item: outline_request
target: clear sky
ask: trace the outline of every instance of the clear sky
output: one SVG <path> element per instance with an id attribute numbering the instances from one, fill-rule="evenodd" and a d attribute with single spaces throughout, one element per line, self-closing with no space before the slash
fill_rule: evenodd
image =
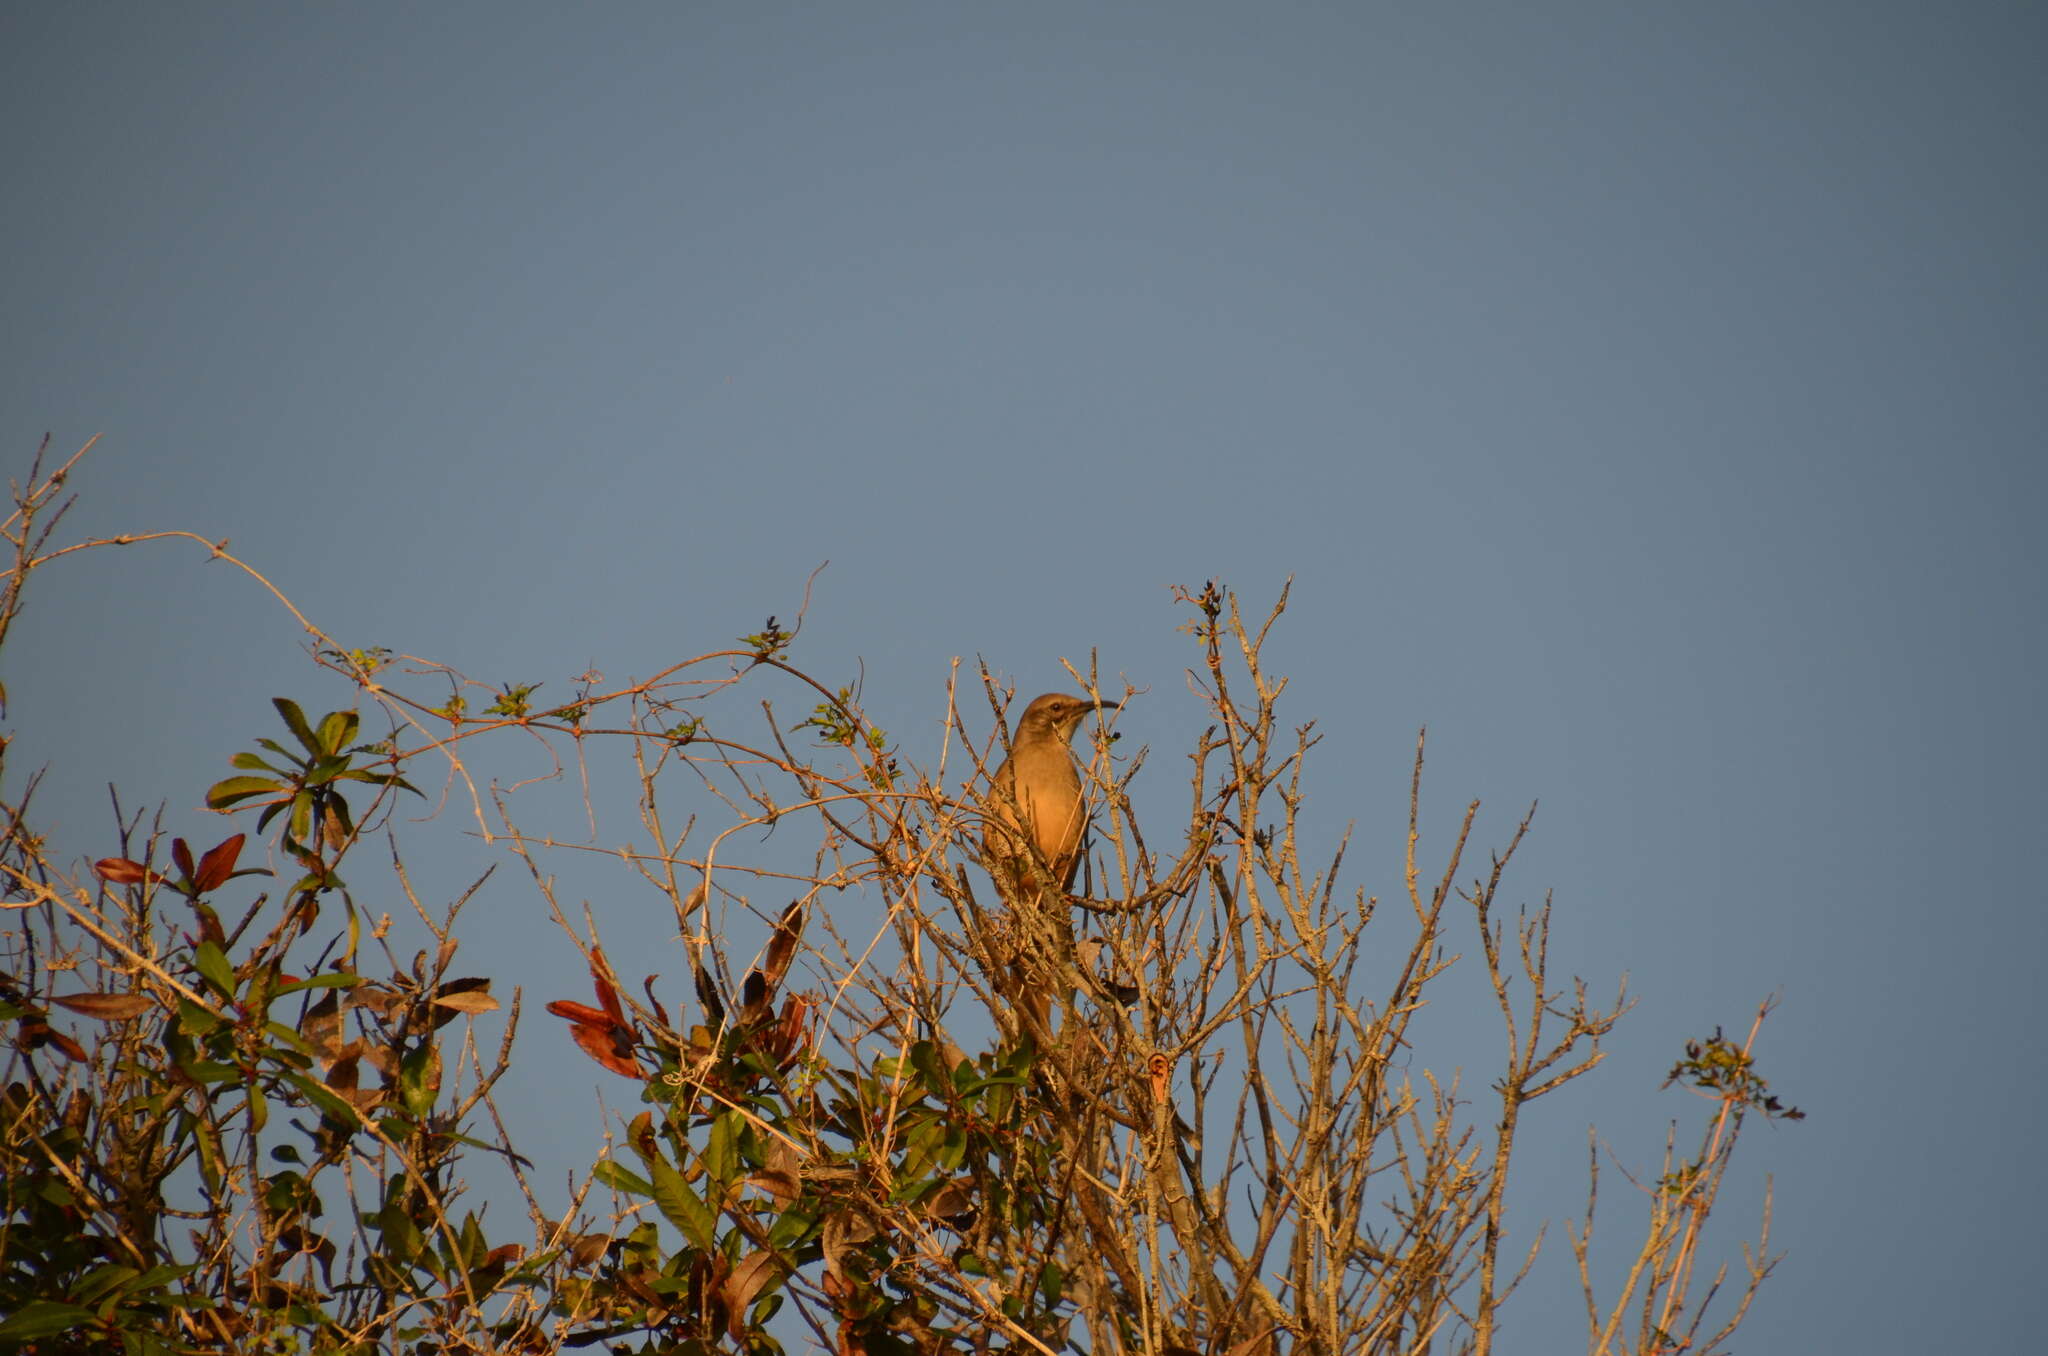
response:
<path id="1" fill-rule="evenodd" d="M 1656 1088 L 1682 1043 L 1783 990 L 1762 1070 L 1808 1121 L 1752 1133 L 1738 1175 L 1776 1174 L 1781 1273 L 1752 1312 L 1745 1351 L 2005 1350 L 2039 1323 L 2043 913 L 2043 454 L 2048 20 L 2035 4 L 1966 4 L 19 5 L 0 18 L 8 241 L 0 277 L 0 444 L 16 476 L 46 429 L 62 449 L 105 435 L 79 481 L 78 532 L 183 528 L 228 538 L 330 632 L 559 692 L 585 667 L 642 675 L 794 613 L 811 569 L 828 559 L 796 657 L 829 677 L 865 672 L 865 706 L 919 759 L 934 749 L 949 660 L 980 655 L 1030 693 L 1061 686 L 1061 655 L 1150 687 L 1121 728 L 1167 752 L 1196 733 L 1167 586 L 1221 577 L 1256 601 L 1297 580 L 1277 654 L 1326 736 L 1313 789 L 1325 825 L 1358 820 L 1357 880 L 1395 884 L 1408 751 L 1426 721 L 1439 849 L 1463 800 L 1484 797 L 1489 842 L 1540 796 L 1522 897 L 1556 892 L 1558 965 L 1606 987 L 1624 971 L 1643 1000 L 1583 1097 L 1538 1105 L 1550 1154 L 1525 1169 L 1571 1208 L 1589 1119 L 1641 1164 L 1685 1100 Z M 198 791 L 271 722 L 273 693 L 346 699 L 308 671 L 290 618 L 192 547 L 139 547 L 50 569 L 4 661 L 17 765 L 52 764 L 43 810 L 82 856 L 101 855 L 107 780 L 199 837 Z M 521 882 L 499 873 L 475 965 L 540 997 L 584 996 L 573 959 Z M 1513 1350 L 1573 1350 L 1581 1319 L 1562 1235 L 1517 1304 Z M 522 1097 L 583 1107 L 601 1074 L 542 1021 L 521 1037 Z M 453 892 L 488 854 L 449 826 L 422 868 Z M 550 1167 L 589 1162 L 590 1124 L 535 1130 Z"/>

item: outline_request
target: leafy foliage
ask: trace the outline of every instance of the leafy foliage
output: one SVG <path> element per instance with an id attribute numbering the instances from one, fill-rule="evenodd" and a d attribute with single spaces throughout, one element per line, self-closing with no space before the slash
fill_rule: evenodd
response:
<path id="1" fill-rule="evenodd" d="M 1480 872 L 1461 877 L 1475 802 L 1438 871 L 1418 863 L 1421 747 L 1412 784 L 1404 910 L 1335 887 L 1343 846 L 1312 865 L 1297 823 L 1313 726 L 1285 727 L 1261 647 L 1286 603 L 1250 627 L 1227 588 L 1186 591 L 1192 679 L 1215 721 L 1194 743 L 1186 823 L 1141 825 L 1130 787 L 1146 751 L 1119 760 L 1107 730 L 1086 759 L 1097 837 L 1085 895 L 1005 898 L 977 873 L 982 787 L 1002 749 L 951 712 L 965 769 L 909 764 L 861 714 L 853 687 L 826 687 L 791 664 L 797 632 L 778 625 L 624 687 L 584 673 L 568 706 L 536 707 L 537 684 L 489 686 L 430 661 L 316 637 L 315 661 L 356 685 L 360 704 L 310 720 L 295 700 L 273 700 L 287 738 L 255 740 L 205 802 L 242 826 L 207 849 L 117 810 L 113 851 L 82 873 L 59 868 L 17 791 L 0 842 L 11 926 L 0 941 L 0 1021 L 12 1038 L 0 1076 L 0 1350 L 47 1353 L 623 1351 L 768 1355 L 795 1341 L 837 1352 L 1488 1352 L 1519 1274 L 1500 1248 L 1523 1117 L 1594 1066 L 1627 998 L 1605 1007 L 1550 979 L 1548 907 L 1506 918 L 1501 883 L 1529 821 Z M 471 801 L 575 942 L 591 993 L 545 1003 L 572 1045 L 638 1099 L 560 1214 L 542 1208 L 493 1091 L 511 1067 L 518 1008 L 454 965 L 467 895 L 436 912 L 396 876 L 425 944 L 408 959 L 341 877 L 342 863 L 428 765 L 472 789 L 471 749 L 502 732 L 566 753 L 589 779 L 593 746 L 622 750 L 650 847 L 619 852 L 638 883 L 671 903 L 689 978 L 687 1005 L 626 988 L 589 915 L 573 922 L 540 858 L 557 840 L 521 829 L 505 789 Z M 1693 1270 L 1746 1113 L 1795 1120 L 1756 1072 L 1756 1027 L 1740 1047 L 1716 1030 L 1671 1071 L 1711 1108 L 1699 1150 L 1645 1181 L 1645 1239 L 1610 1300 L 1596 1304 L 1592 1208 L 1574 1232 L 1594 1351 L 1708 1352 L 1723 1344 L 1775 1261 L 1758 1245 L 1731 1317 L 1706 1321 L 1726 1269 L 1696 1293 Z M 1416 1062 L 1422 1012 L 1461 928 L 1500 1016 L 1508 1050 L 1483 1116 Z M 17 491 L 0 638 L 47 546 L 66 465 Z M 508 1170 L 528 1209 L 517 1238 L 468 1202 L 469 1178 L 486 1163 Z M 723 818 L 672 827 L 662 808 L 680 781 Z M 807 867 L 768 854 L 800 816 L 818 835 Z M 794 685 L 803 719 L 779 725 L 769 684 Z M 766 732 L 749 738 L 732 712 L 754 706 Z M 264 858 L 297 878 L 270 897 Z M 476 1026 L 503 1019 L 494 1054 Z M 390 726 L 365 742 L 360 711 Z"/>
<path id="2" fill-rule="evenodd" d="M 255 827 L 260 832 L 282 813 L 287 821 L 279 842 L 280 849 L 306 867 L 309 873 L 292 888 L 295 893 L 313 894 L 340 886 L 322 855 L 322 848 L 338 854 L 355 835 L 355 820 L 339 785 L 353 782 L 420 793 L 395 772 L 380 773 L 353 765 L 355 754 L 380 752 L 373 746 L 350 747 L 361 722 L 355 710 L 330 712 L 314 727 L 293 700 L 278 696 L 272 703 L 301 749 L 294 751 L 268 737 L 256 741 L 276 762 L 254 752 L 237 753 L 230 761 L 233 767 L 266 774 L 231 777 L 214 784 L 205 795 L 208 808 L 225 811 L 252 800 L 264 807 Z M 395 766 L 396 755 L 386 755 Z"/>

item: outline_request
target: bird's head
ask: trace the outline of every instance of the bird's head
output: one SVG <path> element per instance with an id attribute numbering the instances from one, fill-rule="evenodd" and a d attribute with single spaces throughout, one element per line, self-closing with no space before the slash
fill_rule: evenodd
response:
<path id="1" fill-rule="evenodd" d="M 1119 702 L 1100 702 L 1068 694 L 1050 693 L 1039 696 L 1030 702 L 1019 721 L 1016 738 L 1019 742 L 1034 738 L 1050 738 L 1064 742 L 1072 737 L 1087 714 L 1098 709 L 1118 709 Z"/>

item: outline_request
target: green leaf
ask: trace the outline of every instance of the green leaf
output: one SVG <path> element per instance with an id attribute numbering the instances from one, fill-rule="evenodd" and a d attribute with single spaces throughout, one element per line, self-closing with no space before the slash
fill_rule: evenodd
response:
<path id="1" fill-rule="evenodd" d="M 394 1258 L 402 1262 L 410 1262 L 420 1253 L 422 1245 L 420 1233 L 398 1199 L 393 1199 L 379 1212 L 378 1225 L 383 1238 Z"/>
<path id="2" fill-rule="evenodd" d="M 255 753 L 243 752 L 233 756 L 230 761 L 232 766 L 245 769 L 267 771 L 280 776 L 286 775 L 285 770 L 271 765 Z"/>
<path id="3" fill-rule="evenodd" d="M 653 1184 L 652 1197 L 660 1211 L 697 1248 L 707 1251 L 715 1245 L 715 1217 L 702 1199 L 688 1187 L 679 1171 L 659 1156 L 647 1160 Z"/>
<path id="4" fill-rule="evenodd" d="M 34 1193 L 39 1199 L 65 1209 L 76 1208 L 79 1202 L 66 1184 L 54 1179 L 46 1178 L 35 1184 Z"/>
<path id="5" fill-rule="evenodd" d="M 256 796 L 282 794 L 286 789 L 284 784 L 272 779 L 249 776 L 227 778 L 207 790 L 205 802 L 209 808 L 219 810 Z"/>
<path id="6" fill-rule="evenodd" d="M 776 1248 L 793 1249 L 811 1240 L 819 1230 L 816 1208 L 799 1201 L 783 1212 L 771 1227 L 768 1242 Z"/>
<path id="7" fill-rule="evenodd" d="M 1041 1268 L 1039 1278 L 1039 1287 L 1048 1305 L 1057 1305 L 1060 1301 L 1064 1280 L 1064 1272 L 1055 1262 L 1047 1261 Z"/>
<path id="8" fill-rule="evenodd" d="M 0 1325 L 0 1338 L 17 1340 L 50 1336 L 64 1332 L 95 1317 L 91 1310 L 75 1305 L 39 1300 L 29 1302 Z"/>
<path id="9" fill-rule="evenodd" d="M 591 1176 L 599 1183 L 628 1194 L 651 1199 L 654 1194 L 653 1186 L 612 1159 L 603 1159 L 594 1164 Z"/>
<path id="10" fill-rule="evenodd" d="M 338 887 L 342 882 L 330 873 L 319 873 L 306 875 L 295 882 L 287 893 L 291 895 L 298 895 Z"/>
<path id="11" fill-rule="evenodd" d="M 89 1304 L 97 1303 L 109 1293 L 123 1288 L 141 1273 L 134 1267 L 111 1263 L 99 1266 L 76 1280 L 69 1289 L 70 1295 Z"/>
<path id="12" fill-rule="evenodd" d="M 129 1287 L 131 1293 L 160 1288 L 190 1274 L 198 1269 L 197 1264 L 161 1264 L 148 1270 L 135 1279 Z"/>
<path id="13" fill-rule="evenodd" d="M 493 1155 L 501 1150 L 499 1145 L 462 1134 L 447 1133 L 440 1137 L 449 1143 L 461 1145 L 479 1150 Z"/>
<path id="14" fill-rule="evenodd" d="M 951 1092 L 953 1084 L 945 1070 L 934 1043 L 927 1041 L 918 1041 L 908 1051 L 911 1064 L 921 1076 L 929 1095 L 943 1099 Z"/>
<path id="15" fill-rule="evenodd" d="M 264 1034 L 280 1044 L 264 1052 L 273 1058 L 298 1069 L 309 1067 L 311 1059 L 316 1053 L 314 1047 L 294 1030 L 275 1021 L 267 1021 L 264 1026 Z M 276 1001 L 277 995 L 272 994 L 270 1002 Z"/>
<path id="16" fill-rule="evenodd" d="M 319 1081 L 297 1073 L 285 1072 L 283 1077 L 325 1116 L 352 1130 L 359 1127 L 360 1121 L 354 1107 Z"/>
<path id="17" fill-rule="evenodd" d="M 329 755 L 339 754 L 353 740 L 359 725 L 359 716 L 353 709 L 328 713 L 323 719 L 317 733 L 322 749 Z"/>
<path id="18" fill-rule="evenodd" d="M 178 995 L 178 1029 L 190 1036 L 206 1036 L 221 1028 L 221 1016 L 209 1008 L 204 1008 L 183 995 Z"/>
<path id="19" fill-rule="evenodd" d="M 203 1179 L 210 1190 L 217 1192 L 221 1189 L 224 1177 L 223 1154 L 217 1131 L 208 1120 L 196 1119 L 192 1124 Z"/>
<path id="20" fill-rule="evenodd" d="M 304 784 L 309 787 L 327 785 L 349 769 L 350 761 L 346 756 L 335 756 L 321 759 L 305 773 Z"/>
<path id="21" fill-rule="evenodd" d="M 305 1188 L 305 1180 L 301 1174 L 288 1170 L 279 1173 L 267 1180 L 262 1198 L 265 1209 L 274 1217 L 302 1208 L 309 1202 L 309 1194 Z"/>
<path id="22" fill-rule="evenodd" d="M 363 983 L 361 976 L 351 973 L 333 973 L 320 975 L 301 980 L 290 980 L 279 983 L 273 997 L 280 997 L 306 989 L 353 988 Z"/>
<path id="23" fill-rule="evenodd" d="M 213 989 L 223 997 L 232 1000 L 235 994 L 235 979 L 232 966 L 218 944 L 209 939 L 200 942 L 195 950 L 194 961 L 201 975 Z"/>
<path id="24" fill-rule="evenodd" d="M 402 1105 L 407 1112 L 416 1117 L 425 1117 L 432 1113 L 439 1091 L 440 1064 L 435 1046 L 430 1043 L 419 1046 L 401 1059 L 399 1083 Z"/>
<path id="25" fill-rule="evenodd" d="M 417 795 L 425 795 L 397 774 L 378 773 L 362 769 L 351 769 L 336 776 L 335 780 L 354 781 L 378 785 L 392 785 Z"/>
<path id="26" fill-rule="evenodd" d="M 299 706 L 288 698 L 278 697 L 273 699 L 273 705 L 293 734 L 313 757 L 320 758 L 325 752 Z"/>
<path id="27" fill-rule="evenodd" d="M 466 1272 L 478 1266 L 489 1250 L 489 1245 L 480 1228 L 473 1213 L 465 1215 L 462 1225 L 456 1233 L 451 1261 Z"/>
<path id="28" fill-rule="evenodd" d="M 899 1172 L 898 1199 L 908 1199 L 915 1195 L 924 1179 L 955 1170 L 964 1158 L 966 1144 L 965 1133 L 936 1119 L 916 1126 L 905 1138 L 906 1149 Z"/>
<path id="29" fill-rule="evenodd" d="M 741 1168 L 739 1141 L 746 1127 L 744 1119 L 735 1110 L 722 1111 L 713 1121 L 702 1161 L 706 1177 L 707 1194 L 722 1200 L 729 1185 L 739 1174 Z"/>
<path id="30" fill-rule="evenodd" d="M 209 1060 L 193 1060 L 179 1065 L 180 1072 L 195 1082 L 203 1084 L 232 1082 L 239 1081 L 242 1076 L 240 1069 L 233 1065 Z"/>

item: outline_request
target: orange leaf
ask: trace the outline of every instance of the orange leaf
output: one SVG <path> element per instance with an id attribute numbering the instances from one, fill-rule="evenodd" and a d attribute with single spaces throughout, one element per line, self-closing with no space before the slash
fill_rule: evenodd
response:
<path id="1" fill-rule="evenodd" d="M 594 947 L 591 954 L 590 967 L 596 993 L 599 1003 L 614 1022 L 623 1025 L 625 1021 L 623 1010 L 614 987 L 608 977 L 611 968 L 601 949 Z"/>
<path id="2" fill-rule="evenodd" d="M 615 1025 L 610 1014 L 569 1000 L 556 1000 L 548 1003 L 545 1008 L 549 1013 L 576 1023 L 610 1031 Z"/>
<path id="3" fill-rule="evenodd" d="M 570 1033 L 577 1044 L 592 1058 L 611 1071 L 631 1078 L 644 1079 L 646 1075 L 629 1053 L 619 1050 L 613 1033 L 595 1026 L 578 1023 L 571 1026 Z"/>

